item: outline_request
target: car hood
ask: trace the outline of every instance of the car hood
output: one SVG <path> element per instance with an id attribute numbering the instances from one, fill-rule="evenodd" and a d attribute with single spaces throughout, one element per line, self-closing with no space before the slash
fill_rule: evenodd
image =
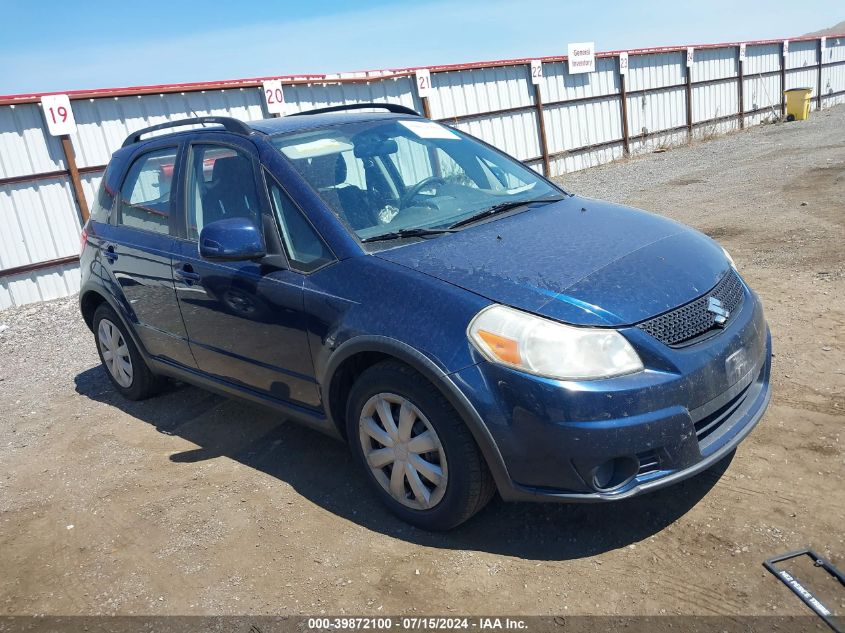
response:
<path id="1" fill-rule="evenodd" d="M 576 325 L 617 326 L 637 323 L 695 299 L 713 287 L 730 266 L 720 246 L 708 237 L 678 223 L 637 209 L 572 195 L 562 201 L 491 219 L 463 230 L 377 252 L 376 256 L 437 278 L 503 304 Z"/>

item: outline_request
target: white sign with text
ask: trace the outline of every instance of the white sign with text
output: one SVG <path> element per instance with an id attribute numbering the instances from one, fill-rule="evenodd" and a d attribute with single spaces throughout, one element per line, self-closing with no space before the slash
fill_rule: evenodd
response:
<path id="1" fill-rule="evenodd" d="M 540 84 L 543 77 L 542 62 L 539 60 L 532 60 L 530 70 L 531 68 L 531 80 L 532 84 Z"/>
<path id="2" fill-rule="evenodd" d="M 739 60 L 741 63 L 746 61 L 746 44 L 742 42 L 739 46 Z"/>
<path id="3" fill-rule="evenodd" d="M 427 69 L 418 69 L 415 74 L 418 95 L 420 98 L 429 97 L 432 91 L 430 71 Z"/>
<path id="4" fill-rule="evenodd" d="M 587 42 L 585 43 L 572 43 L 568 44 L 568 66 L 569 74 L 574 74 L 591 73 L 595 71 L 595 42 Z"/>
<path id="5" fill-rule="evenodd" d="M 55 136 L 70 134 L 76 131 L 76 124 L 68 95 L 63 94 L 41 96 L 41 104 L 50 135 Z"/>
<path id="6" fill-rule="evenodd" d="M 619 71 L 620 75 L 627 75 L 628 67 L 628 52 L 620 52 L 619 55 Z"/>
<path id="7" fill-rule="evenodd" d="M 273 114 L 285 114 L 285 103 L 282 82 L 279 78 L 275 80 L 262 81 L 262 90 L 264 95 L 267 111 Z"/>
<path id="8" fill-rule="evenodd" d="M 686 57 L 686 65 L 687 67 L 691 67 L 693 65 L 694 61 L 694 49 L 693 47 L 689 47 L 687 48 Z"/>
<path id="9" fill-rule="evenodd" d="M 782 52 L 784 57 L 788 56 L 789 50 L 789 40 L 785 40 L 783 41 Z"/>

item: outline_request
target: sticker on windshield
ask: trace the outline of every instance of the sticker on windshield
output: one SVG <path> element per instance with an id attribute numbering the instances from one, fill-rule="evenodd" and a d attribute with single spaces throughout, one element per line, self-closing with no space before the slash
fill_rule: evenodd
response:
<path id="1" fill-rule="evenodd" d="M 420 138 L 460 140 L 459 136 L 447 128 L 434 122 L 430 121 L 401 120 L 397 123 L 401 124 Z"/>
<path id="2" fill-rule="evenodd" d="M 318 157 L 348 151 L 353 149 L 353 145 L 331 138 L 323 138 L 306 142 L 282 147 L 281 150 L 286 156 L 292 159 L 301 159 Z"/>

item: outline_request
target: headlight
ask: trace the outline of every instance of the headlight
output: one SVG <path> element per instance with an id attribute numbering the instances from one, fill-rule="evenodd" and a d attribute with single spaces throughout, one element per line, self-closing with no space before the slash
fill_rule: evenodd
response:
<path id="1" fill-rule="evenodd" d="M 483 355 L 491 361 L 544 377 L 566 380 L 607 378 L 636 372 L 644 369 L 640 358 L 625 338 L 615 330 L 575 327 L 566 325 L 500 305 L 494 305 L 480 311 L 469 325 L 468 336 Z"/>
<path id="2" fill-rule="evenodd" d="M 722 248 L 723 252 L 730 264 L 734 269 L 736 269 L 736 265 L 732 257 L 727 250 L 723 247 Z"/>

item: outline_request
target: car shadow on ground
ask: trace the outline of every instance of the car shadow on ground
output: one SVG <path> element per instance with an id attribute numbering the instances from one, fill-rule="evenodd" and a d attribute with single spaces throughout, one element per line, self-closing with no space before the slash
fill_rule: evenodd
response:
<path id="1" fill-rule="evenodd" d="M 689 480 L 660 491 L 611 504 L 554 504 L 504 503 L 498 497 L 470 521 L 448 533 L 430 533 L 414 528 L 393 517 L 369 489 L 363 473 L 359 471 L 345 445 L 321 434 L 280 418 L 277 413 L 181 384 L 173 384 L 160 396 L 136 403 L 123 399 L 111 386 L 101 366 L 93 367 L 75 376 L 77 394 L 114 406 L 139 420 L 154 426 L 159 432 L 183 438 L 199 447 L 170 456 L 173 462 L 192 463 L 221 457 L 230 458 L 288 483 L 303 497 L 344 519 L 380 533 L 425 546 L 461 550 L 476 550 L 535 560 L 563 560 L 583 558 L 630 545 L 660 532 L 686 513 L 705 496 L 731 464 L 733 453 L 709 470 Z"/>

